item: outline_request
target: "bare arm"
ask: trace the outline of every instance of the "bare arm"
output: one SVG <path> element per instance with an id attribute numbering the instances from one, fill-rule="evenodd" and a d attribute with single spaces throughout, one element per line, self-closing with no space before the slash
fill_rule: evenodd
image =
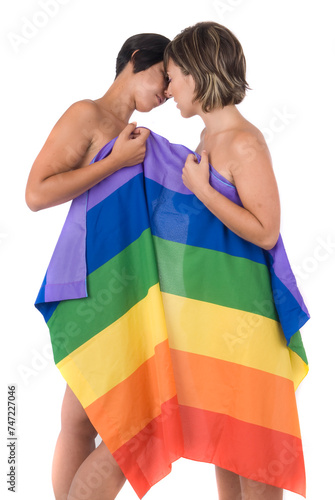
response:
<path id="1" fill-rule="evenodd" d="M 145 129 L 137 129 L 137 136 L 132 135 L 137 124 L 129 124 L 120 134 L 110 155 L 104 159 L 93 164 L 82 165 L 83 161 L 92 142 L 94 125 L 96 118 L 94 108 L 87 102 L 81 101 L 70 107 L 55 125 L 41 151 L 33 164 L 28 180 L 26 190 L 26 202 L 31 210 L 36 211 L 63 203 L 73 199 L 81 194 L 120 168 L 137 164 L 143 161 L 145 153 L 145 142 L 150 132 Z"/>
<path id="2" fill-rule="evenodd" d="M 279 235 L 280 217 L 280 207 L 279 196 L 269 154 L 267 148 L 261 147 L 254 147 L 250 153 L 246 155 L 240 142 L 238 146 L 234 147 L 231 171 L 236 187 L 243 205 L 243 207 L 238 206 L 213 188 L 209 183 L 209 166 L 207 153 L 203 150 L 201 161 L 198 165 L 194 155 L 189 155 L 185 164 L 183 172 L 183 180 L 185 185 L 204 203 L 206 207 L 230 229 L 242 238 L 268 250 L 276 244 Z"/>

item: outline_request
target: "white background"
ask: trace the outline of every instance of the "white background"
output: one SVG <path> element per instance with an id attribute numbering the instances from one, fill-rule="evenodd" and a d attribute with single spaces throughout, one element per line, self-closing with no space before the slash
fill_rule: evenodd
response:
<path id="1" fill-rule="evenodd" d="M 0 484 L 1 498 L 48 500 L 53 498 L 50 476 L 53 451 L 60 424 L 60 410 L 65 384 L 52 361 L 48 332 L 42 317 L 34 308 L 33 304 L 68 209 L 68 204 L 37 213 L 30 212 L 24 202 L 24 190 L 30 168 L 53 125 L 70 104 L 83 98 L 99 98 L 113 82 L 116 55 L 124 40 L 135 33 L 156 32 L 172 38 L 184 28 L 199 21 L 215 20 L 229 27 L 242 43 L 247 61 L 247 78 L 252 90 L 239 108 L 246 117 L 263 131 L 270 147 L 282 202 L 282 234 L 291 263 L 313 319 L 301 330 L 310 363 L 310 373 L 298 390 L 297 394 L 308 481 L 307 500 L 334 498 L 334 433 L 333 372 L 334 324 L 333 320 L 335 255 L 334 200 L 334 34 L 331 1 L 291 0 L 171 0 L 165 3 L 151 0 L 110 2 L 101 0 L 56 0 L 53 15 L 44 13 L 42 0 L 18 0 L 2 3 L 0 10 L 1 28 L 1 169 L 0 257 L 1 261 L 1 357 Z M 180 460 L 173 465 L 173 472 L 147 494 L 146 499 L 184 498 L 186 494 L 195 500 L 217 498 L 213 466 Z M 199 118 L 182 119 L 173 102 L 169 103 L 147 115 L 136 114 L 137 121 L 173 141 L 195 149 L 202 126 Z M 18 428 L 18 479 L 16 494 L 6 492 L 7 455 L 6 440 L 6 387 L 13 383 L 17 384 Z M 138 498 L 127 483 L 118 498 L 128 500 Z M 18 38 L 28 34 L 27 21 L 36 24 L 29 37 Z M 301 497 L 287 492 L 284 499 L 293 500 Z"/>

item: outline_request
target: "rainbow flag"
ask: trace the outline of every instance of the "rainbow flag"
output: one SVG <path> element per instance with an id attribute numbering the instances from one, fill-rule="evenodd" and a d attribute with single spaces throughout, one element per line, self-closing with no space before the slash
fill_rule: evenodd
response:
<path id="1" fill-rule="evenodd" d="M 309 317 L 289 264 L 281 237 L 272 251 L 265 251 L 239 237 L 227 228 L 182 184 L 181 173 L 186 157 L 192 151 L 181 145 L 172 144 L 152 131 L 147 141 L 147 152 L 143 164 L 121 169 L 73 201 L 35 305 L 42 312 L 50 330 L 55 362 L 67 382 L 82 404 L 89 418 L 140 498 L 156 483 L 171 471 L 171 464 L 180 457 L 214 464 L 246 477 L 305 495 L 305 470 L 295 395 L 295 390 L 309 369 L 299 330 Z M 211 167 L 210 182 L 215 188 L 237 204 L 242 205 L 235 187 Z M 114 139 L 100 151 L 94 162 L 106 157 L 113 149 Z"/>

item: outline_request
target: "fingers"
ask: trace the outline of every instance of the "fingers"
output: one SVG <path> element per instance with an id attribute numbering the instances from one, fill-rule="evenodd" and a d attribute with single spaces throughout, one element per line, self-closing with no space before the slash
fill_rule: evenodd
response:
<path id="1" fill-rule="evenodd" d="M 200 164 L 207 164 L 209 163 L 208 154 L 206 150 L 203 150 L 201 156 Z"/>
<path id="2" fill-rule="evenodd" d="M 137 122 L 133 122 L 126 125 L 126 126 L 118 136 L 122 136 L 127 139 L 135 139 L 142 143 L 145 143 L 150 134 L 150 130 L 146 128 L 137 127 Z"/>
<path id="3" fill-rule="evenodd" d="M 203 150 L 201 154 L 200 163 L 196 155 L 192 153 L 187 156 L 186 162 L 192 162 L 198 164 L 204 164 L 209 163 L 209 161 L 208 154 L 206 150 Z"/>
<path id="4" fill-rule="evenodd" d="M 143 162 L 146 152 L 146 141 L 150 134 L 150 130 L 146 128 L 142 127 L 137 128 L 137 122 L 132 122 L 125 127 L 119 135 L 115 142 L 113 149 L 113 156 L 120 168 L 136 165 Z"/>
<path id="5" fill-rule="evenodd" d="M 185 164 L 190 162 L 198 164 L 198 160 L 196 155 L 192 153 L 187 156 Z"/>
<path id="6" fill-rule="evenodd" d="M 145 143 L 148 138 L 150 134 L 150 130 L 146 128 L 136 128 L 135 132 L 134 132 L 136 135 L 136 139 L 143 143 Z"/>
<path id="7" fill-rule="evenodd" d="M 133 134 L 137 126 L 137 122 L 133 122 L 128 124 L 127 124 L 125 128 L 120 132 L 119 136 L 123 136 L 127 137 L 127 138 Z"/>

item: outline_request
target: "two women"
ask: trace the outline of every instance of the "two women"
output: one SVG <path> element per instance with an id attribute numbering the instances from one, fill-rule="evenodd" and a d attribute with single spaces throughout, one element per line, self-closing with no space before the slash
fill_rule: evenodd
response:
<path id="1" fill-rule="evenodd" d="M 192 153 L 188 156 L 181 175 L 185 186 L 230 230 L 241 238 L 265 250 L 273 249 L 278 239 L 280 219 L 279 197 L 268 150 L 261 133 L 238 112 L 236 105 L 242 101 L 248 88 L 245 76 L 245 62 L 242 49 L 236 37 L 227 29 L 216 23 L 200 23 L 184 31 L 168 44 L 163 40 L 165 70 L 160 59 L 152 66 L 137 73 L 134 61 L 150 49 L 133 45 L 127 52 L 126 64 L 105 96 L 97 101 L 78 103 L 64 115 L 56 126 L 33 166 L 27 189 L 27 202 L 32 209 L 37 210 L 75 198 L 120 168 L 140 163 L 145 155 L 145 142 L 150 132 L 127 124 L 134 108 L 145 111 L 173 97 L 183 117 L 200 116 L 205 124 L 196 153 L 202 154 L 200 163 Z M 74 395 L 67 389 L 63 406 L 63 426 L 56 449 L 54 464 L 54 486 L 57 500 L 63 498 L 74 499 L 80 485 L 94 466 L 109 464 L 109 471 L 102 484 L 91 492 L 91 499 L 114 499 L 126 479 L 104 443 L 94 450 L 95 431 Z M 258 472 L 257 481 L 244 477 L 235 465 L 231 469 L 216 466 L 219 499 L 256 499 L 278 500 L 282 498 L 282 490 L 269 480 L 261 483 Z M 210 162 L 223 182 L 237 190 L 241 204 L 237 204 L 213 187 L 210 181 Z M 94 164 L 89 164 L 100 148 L 115 135 L 119 136 L 110 155 Z"/>

